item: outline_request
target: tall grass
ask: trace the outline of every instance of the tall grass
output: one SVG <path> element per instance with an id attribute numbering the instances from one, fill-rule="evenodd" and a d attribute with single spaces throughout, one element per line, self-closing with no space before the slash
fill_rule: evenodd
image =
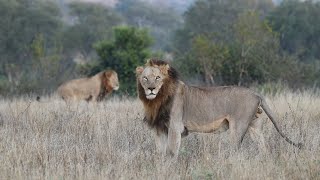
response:
<path id="1" fill-rule="evenodd" d="M 267 152 L 261 151 L 258 140 L 252 140 L 249 135 L 246 135 L 240 151 L 230 155 L 229 135 L 228 131 L 220 134 L 192 134 L 183 139 L 177 161 L 167 167 L 156 154 L 153 131 L 148 128 L 143 122 L 143 112 L 142 105 L 137 99 L 129 99 L 125 100 L 113 99 L 99 104 L 88 104 L 84 102 L 77 104 L 68 105 L 58 98 L 50 97 L 38 102 L 26 97 L 0 101 L 0 179 L 320 179 L 320 135 L 319 131 L 320 123 L 320 95 L 309 91 L 294 93 L 287 91 L 273 96 L 267 96 L 268 103 L 278 116 L 278 122 L 285 134 L 295 142 L 303 142 L 304 147 L 301 151 L 292 146 L 282 139 L 269 120 L 265 120 L 263 133 L 267 146 Z"/>

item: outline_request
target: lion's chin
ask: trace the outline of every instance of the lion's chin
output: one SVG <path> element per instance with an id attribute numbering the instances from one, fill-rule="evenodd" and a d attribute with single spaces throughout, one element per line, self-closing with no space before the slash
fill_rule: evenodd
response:
<path id="1" fill-rule="evenodd" d="M 146 95 L 146 98 L 150 100 L 154 99 L 156 96 L 156 94 L 148 94 L 150 95 Z"/>

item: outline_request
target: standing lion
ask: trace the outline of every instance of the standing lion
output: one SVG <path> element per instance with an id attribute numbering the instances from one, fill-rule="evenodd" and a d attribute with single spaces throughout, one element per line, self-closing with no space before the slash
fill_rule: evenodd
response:
<path id="1" fill-rule="evenodd" d="M 136 67 L 138 95 L 144 106 L 145 114 L 145 120 L 148 125 L 156 130 L 156 144 L 162 155 L 167 151 L 173 156 L 177 155 L 179 149 L 182 136 L 188 135 L 189 132 L 199 132 L 208 133 L 221 132 L 230 129 L 231 141 L 235 149 L 239 148 L 245 134 L 249 128 L 256 128 L 259 122 L 257 118 L 258 114 L 262 114 L 262 109 L 268 116 L 281 136 L 288 142 L 294 146 L 301 147 L 301 144 L 294 143 L 281 132 L 277 124 L 273 113 L 262 96 L 247 88 L 223 86 L 224 87 L 208 87 L 208 88 L 188 86 L 178 79 L 177 73 L 166 61 L 150 59 L 144 67 Z"/>
<path id="2" fill-rule="evenodd" d="M 118 77 L 116 72 L 112 70 L 107 70 L 99 73 L 91 77 L 86 78 L 74 79 L 66 82 L 59 86 L 57 90 L 58 95 L 62 97 L 65 101 L 76 100 L 82 100 L 91 101 L 95 102 L 100 101 L 107 95 L 111 93 L 114 90 L 118 90 L 119 86 Z"/>

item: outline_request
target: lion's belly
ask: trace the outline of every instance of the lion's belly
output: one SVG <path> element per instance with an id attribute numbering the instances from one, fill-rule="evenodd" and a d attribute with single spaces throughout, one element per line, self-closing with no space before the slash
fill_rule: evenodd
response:
<path id="1" fill-rule="evenodd" d="M 186 128 L 187 128 L 189 132 L 194 132 L 211 133 L 218 133 L 226 131 L 228 128 L 229 130 L 229 124 L 227 120 L 227 116 L 220 118 L 204 124 L 202 122 L 201 124 L 195 121 L 188 121 L 186 124 Z"/>

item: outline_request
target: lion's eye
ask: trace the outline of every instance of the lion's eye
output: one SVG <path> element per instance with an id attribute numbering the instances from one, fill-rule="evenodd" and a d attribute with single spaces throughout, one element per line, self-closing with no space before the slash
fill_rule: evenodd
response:
<path id="1" fill-rule="evenodd" d="M 143 80 L 146 81 L 149 79 L 147 77 L 143 77 Z"/>
<path id="2" fill-rule="evenodd" d="M 160 76 L 158 76 L 157 75 L 156 80 L 159 80 L 160 78 Z"/>

